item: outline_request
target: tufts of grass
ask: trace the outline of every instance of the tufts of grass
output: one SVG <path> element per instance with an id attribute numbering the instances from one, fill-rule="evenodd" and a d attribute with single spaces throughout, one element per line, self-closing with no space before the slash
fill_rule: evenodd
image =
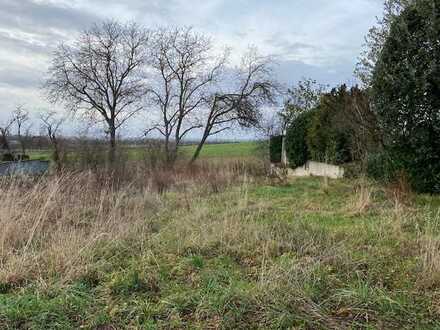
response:
<path id="1" fill-rule="evenodd" d="M 114 186 L 90 172 L 68 174 L 31 181 L 25 179 L 0 182 L 2 201 L 0 207 L 0 269 L 0 328 L 67 329 L 87 328 L 94 329 L 290 329 L 374 329 L 433 329 L 440 326 L 440 309 L 438 303 L 438 289 L 440 285 L 438 197 L 416 196 L 398 206 L 388 190 L 366 181 L 329 180 L 324 185 L 319 178 L 296 179 L 282 186 L 274 185 L 264 178 L 254 176 L 239 166 L 211 167 L 203 165 L 196 169 L 168 169 L 171 183 L 161 192 L 155 185 L 151 172 Z"/>

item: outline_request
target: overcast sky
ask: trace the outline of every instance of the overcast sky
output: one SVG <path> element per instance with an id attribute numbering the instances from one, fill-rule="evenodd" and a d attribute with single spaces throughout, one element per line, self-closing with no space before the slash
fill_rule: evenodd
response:
<path id="1" fill-rule="evenodd" d="M 277 77 L 283 83 L 292 84 L 302 77 L 311 77 L 322 83 L 334 85 L 341 82 L 354 83 L 352 72 L 362 45 L 364 36 L 382 10 L 382 0 L 0 0 L 0 121 L 17 104 L 24 104 L 33 112 L 46 105 L 39 89 L 47 70 L 52 51 L 59 42 L 68 40 L 95 22 L 114 17 L 120 21 L 134 20 L 149 27 L 171 24 L 193 26 L 196 30 L 209 34 L 218 44 L 231 46 L 236 54 L 240 54 L 248 45 L 255 45 L 262 53 L 275 56 L 278 62 Z"/>

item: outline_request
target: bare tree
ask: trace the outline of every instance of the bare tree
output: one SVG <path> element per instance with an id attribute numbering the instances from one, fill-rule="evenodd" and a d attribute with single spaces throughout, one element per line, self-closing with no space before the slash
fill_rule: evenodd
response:
<path id="1" fill-rule="evenodd" d="M 275 103 L 275 95 L 278 89 L 275 83 L 270 78 L 272 73 L 271 66 L 271 62 L 269 58 L 259 56 L 255 49 L 251 49 L 243 56 L 241 66 L 236 70 L 235 75 L 224 84 L 228 84 L 236 80 L 237 85 L 229 87 L 229 91 L 217 91 L 213 93 L 209 99 L 209 106 L 205 121 L 202 137 L 190 162 L 194 162 L 198 157 L 206 141 L 209 137 L 220 133 L 229 129 L 236 124 L 246 127 L 256 126 L 259 122 L 261 115 L 260 111 L 262 106 Z"/>
<path id="2" fill-rule="evenodd" d="M 209 88 L 216 82 L 224 67 L 228 53 L 227 51 L 219 55 L 214 55 L 212 41 L 205 36 L 195 32 L 190 28 L 177 28 L 173 29 L 160 29 L 155 32 L 151 49 L 151 65 L 157 82 L 152 85 L 149 91 L 152 101 L 159 109 L 160 117 L 159 122 L 148 129 L 146 134 L 156 130 L 165 138 L 165 150 L 168 161 L 173 161 L 177 154 L 177 150 L 183 138 L 190 132 L 198 128 L 202 128 L 202 124 L 197 119 L 197 112 L 206 105 Z"/>
<path id="3" fill-rule="evenodd" d="M 267 111 L 263 111 L 259 122 L 257 128 L 256 132 L 264 139 L 268 139 L 273 136 L 281 135 L 283 130 L 282 125 L 282 121 L 280 120 L 279 113 L 274 109 L 268 109 Z"/>
<path id="4" fill-rule="evenodd" d="M 0 127 L 0 143 L 2 147 L 2 148 L 6 153 L 11 155 L 12 151 L 10 145 L 9 140 L 11 129 L 15 122 L 15 118 L 13 117 L 8 120 L 2 125 Z"/>
<path id="5" fill-rule="evenodd" d="M 62 152 L 60 143 L 58 139 L 59 130 L 64 121 L 64 118 L 60 117 L 57 113 L 52 111 L 47 112 L 40 115 L 40 119 L 42 124 L 42 128 L 45 132 L 49 140 L 53 147 L 53 159 L 59 172 L 62 168 Z"/>
<path id="6" fill-rule="evenodd" d="M 82 110 L 93 119 L 104 122 L 109 139 L 110 149 L 110 161 L 114 159 L 116 144 L 116 134 L 118 129 L 130 118 L 141 110 L 141 101 L 146 89 L 140 73 L 146 61 L 146 45 L 149 39 L 149 32 L 134 24 L 121 24 L 115 21 L 108 21 L 99 25 L 95 25 L 89 30 L 83 32 L 73 45 L 60 45 L 56 52 L 49 72 L 50 76 L 46 83 L 49 99 L 54 102 L 62 102 L 72 111 Z"/>
<path id="7" fill-rule="evenodd" d="M 28 140 L 31 127 L 31 126 L 26 124 L 30 121 L 29 114 L 29 112 L 25 109 L 23 105 L 18 105 L 13 113 L 13 119 L 17 129 L 16 133 L 20 144 L 21 149 L 22 157 L 25 156 L 26 152 L 26 143 Z"/>

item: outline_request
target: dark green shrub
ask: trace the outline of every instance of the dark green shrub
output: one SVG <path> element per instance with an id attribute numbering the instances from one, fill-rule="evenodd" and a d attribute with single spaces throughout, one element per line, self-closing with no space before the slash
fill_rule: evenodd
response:
<path id="1" fill-rule="evenodd" d="M 344 177 L 353 179 L 354 178 L 358 178 L 365 173 L 361 162 L 350 162 L 352 163 L 347 163 L 343 165 L 344 171 Z"/>
<path id="2" fill-rule="evenodd" d="M 307 136 L 310 124 L 312 119 L 316 112 L 317 111 L 313 110 L 302 113 L 298 116 L 288 128 L 286 133 L 286 145 L 287 157 L 289 162 L 289 166 L 295 168 L 304 165 L 309 159 L 309 151 L 307 143 Z"/>
<path id="3" fill-rule="evenodd" d="M 28 155 L 24 154 L 20 154 L 16 156 L 16 160 L 19 161 L 25 161 L 30 160 L 30 157 Z"/>
<path id="4" fill-rule="evenodd" d="M 280 163 L 281 161 L 282 147 L 282 141 L 283 137 L 281 135 L 277 136 L 272 136 L 270 139 L 269 151 L 270 155 L 270 161 L 273 163 Z"/>
<path id="5" fill-rule="evenodd" d="M 426 0 L 416 0 L 393 20 L 388 37 L 381 53 L 373 75 L 373 94 L 374 108 L 384 135 L 385 148 L 393 158 L 393 161 L 402 165 L 413 188 L 418 191 L 436 193 L 440 192 L 440 118 L 439 114 L 440 104 L 440 45 L 439 41 L 440 29 L 439 19 L 440 15 L 440 1 Z"/>
<path id="6" fill-rule="evenodd" d="M 394 157 L 389 153 L 384 151 L 376 153 L 369 155 L 367 162 L 367 175 L 372 178 L 386 183 L 389 183 L 396 180 L 398 173 L 402 171 L 403 167 L 403 164 L 396 160 L 396 157 Z"/>
<path id="7" fill-rule="evenodd" d="M 10 153 L 6 153 L 2 155 L 2 159 L 0 160 L 5 161 L 14 161 L 15 159 L 14 155 Z"/>
<path id="8" fill-rule="evenodd" d="M 316 113 L 311 119 L 307 135 L 307 144 L 311 160 L 336 164 L 348 163 L 352 161 L 351 152 L 350 138 L 346 128 L 345 128 L 339 123 L 334 122 L 340 114 L 334 111 L 334 109 L 326 106 L 323 102 L 316 112 Z"/>

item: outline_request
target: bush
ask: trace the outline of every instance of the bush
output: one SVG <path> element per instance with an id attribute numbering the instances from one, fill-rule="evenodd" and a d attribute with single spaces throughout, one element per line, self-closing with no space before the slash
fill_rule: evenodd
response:
<path id="1" fill-rule="evenodd" d="M 6 153 L 2 155 L 1 160 L 4 161 L 14 161 L 15 159 L 14 155 L 10 153 Z"/>
<path id="2" fill-rule="evenodd" d="M 439 114 L 440 96 L 440 46 L 438 39 L 440 32 L 440 25 L 438 21 L 440 14 L 440 7 L 438 1 L 426 0 L 416 0 L 401 13 L 392 23 L 389 35 L 381 53 L 373 75 L 373 95 L 374 107 L 384 134 L 384 141 L 386 149 L 390 151 L 394 161 L 402 164 L 409 177 L 412 187 L 419 192 L 425 192 L 436 193 L 440 192 L 440 118 Z"/>
<path id="3" fill-rule="evenodd" d="M 30 160 L 30 157 L 28 155 L 24 154 L 20 154 L 16 156 L 16 160 L 19 161 L 25 161 Z"/>
<path id="4" fill-rule="evenodd" d="M 393 151 L 390 150 L 370 155 L 367 161 L 367 175 L 372 178 L 385 183 L 392 183 L 398 181 L 400 176 L 405 175 L 412 188 L 420 192 L 427 192 L 440 193 L 440 173 L 439 164 L 434 161 L 429 161 L 429 156 L 423 159 L 412 157 L 397 150 Z"/>
<path id="5" fill-rule="evenodd" d="M 385 183 L 389 183 L 395 181 L 397 177 L 398 173 L 402 171 L 403 167 L 391 154 L 384 151 L 369 155 L 367 162 L 367 175 L 372 178 Z"/>
<path id="6" fill-rule="evenodd" d="M 280 134 L 279 136 L 272 136 L 270 139 L 269 151 L 270 155 L 270 159 L 271 163 L 280 163 L 281 161 L 282 147 L 282 142 L 283 138 Z"/>
<path id="7" fill-rule="evenodd" d="M 286 140 L 286 147 L 289 164 L 293 168 L 301 166 L 305 164 L 309 159 L 309 151 L 307 143 L 307 137 L 310 124 L 312 119 L 316 112 L 312 110 L 303 113 L 299 115 L 287 129 Z"/>
<path id="8" fill-rule="evenodd" d="M 347 97 L 347 92 L 345 84 L 338 89 L 334 89 L 329 93 L 324 95 L 318 108 L 315 115 L 311 119 L 307 135 L 307 144 L 311 159 L 317 161 L 338 164 L 343 164 L 352 161 L 352 150 L 351 139 L 354 135 L 352 130 L 349 127 L 349 123 L 345 122 L 342 117 L 344 116 L 343 111 L 345 97 Z"/>
<path id="9" fill-rule="evenodd" d="M 344 172 L 344 177 L 352 179 L 361 177 L 364 172 L 364 170 L 361 162 L 353 162 L 349 163 L 343 164 Z"/>

